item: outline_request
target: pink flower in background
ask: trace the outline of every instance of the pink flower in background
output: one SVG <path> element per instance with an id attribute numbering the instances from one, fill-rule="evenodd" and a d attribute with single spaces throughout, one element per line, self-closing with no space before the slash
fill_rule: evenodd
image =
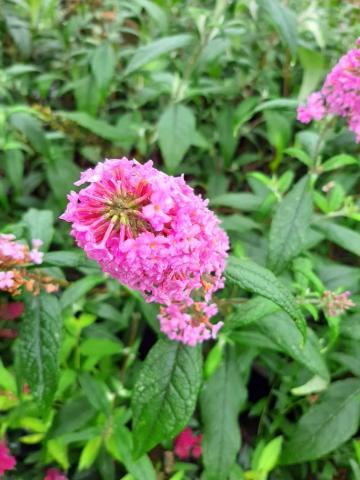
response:
<path id="1" fill-rule="evenodd" d="M 30 250 L 28 246 L 16 240 L 15 236 L 11 234 L 0 234 L 0 268 L 4 265 L 10 264 L 29 263 L 33 263 L 38 264 L 42 263 L 43 253 L 39 252 L 39 248 L 42 244 L 42 240 L 34 240 L 32 244 L 32 249 Z"/>
<path id="2" fill-rule="evenodd" d="M 28 269 L 29 266 L 38 265 L 42 263 L 44 254 L 38 250 L 44 242 L 38 239 L 33 240 L 31 249 L 25 244 L 17 240 L 15 236 L 11 234 L 0 234 L 0 290 L 14 296 L 20 294 L 22 287 L 35 295 L 39 293 L 41 288 L 50 293 L 58 290 L 59 285 L 57 280 L 47 274 L 44 274 L 38 270 Z"/>
<path id="3" fill-rule="evenodd" d="M 348 123 L 349 129 L 355 133 L 357 142 L 360 142 L 360 50 L 357 48 L 352 49 L 343 56 L 328 75 L 321 90 L 308 96 L 307 105 L 300 105 L 298 109 L 298 120 L 304 123 L 308 123 L 312 120 L 320 120 L 326 116 L 331 115 L 339 116 L 345 118 Z M 360 39 L 358 39 L 356 44 L 360 45 Z"/>
<path id="4" fill-rule="evenodd" d="M 0 320 L 14 320 L 21 316 L 24 310 L 24 304 L 21 302 L 11 302 L 13 303 L 8 303 L 1 305 L 0 306 Z"/>
<path id="5" fill-rule="evenodd" d="M 71 233 L 90 258 L 96 260 L 104 271 L 131 288 L 140 291 L 146 300 L 159 302 L 167 306 L 159 316 L 162 330 L 172 338 L 191 344 L 210 338 L 214 327 L 208 320 L 214 313 L 214 308 L 207 304 L 216 290 L 223 287 L 224 281 L 222 275 L 227 257 L 228 243 L 227 235 L 219 226 L 219 220 L 207 207 L 208 202 L 195 193 L 185 182 L 183 177 L 171 177 L 154 168 L 151 160 L 143 165 L 134 160 L 123 158 L 103 162 L 81 174 L 81 178 L 76 184 L 90 183 L 78 193 L 72 192 L 68 195 L 69 203 L 65 212 L 60 218 L 73 224 Z M 187 308 L 199 308 L 200 304 L 204 314 L 189 318 Z M 172 327 L 167 321 L 176 311 Z M 195 334 L 190 334 L 191 328 Z"/>
<path id="6" fill-rule="evenodd" d="M 42 263 L 43 253 L 37 249 L 43 244 L 40 240 L 34 240 L 31 251 L 27 245 L 17 241 L 15 236 L 11 234 L 0 234 L 0 290 L 7 292 L 11 294 L 16 294 L 20 293 L 20 287 L 25 284 L 27 280 L 25 278 L 26 272 L 25 267 L 29 264 L 38 264 Z"/>
<path id="7" fill-rule="evenodd" d="M 10 453 L 5 441 L 0 441 L 0 476 L 4 474 L 6 470 L 11 470 L 15 467 L 16 463 L 16 459 Z"/>
<path id="8" fill-rule="evenodd" d="M 194 435 L 190 427 L 187 427 L 178 435 L 175 441 L 174 452 L 176 456 L 181 459 L 185 460 L 191 457 L 198 459 L 202 454 L 202 448 L 201 444 L 203 436 L 202 434 Z"/>
<path id="9" fill-rule="evenodd" d="M 46 475 L 44 479 L 45 480 L 68 480 L 68 478 L 61 472 L 55 468 L 51 468 L 46 471 Z"/>

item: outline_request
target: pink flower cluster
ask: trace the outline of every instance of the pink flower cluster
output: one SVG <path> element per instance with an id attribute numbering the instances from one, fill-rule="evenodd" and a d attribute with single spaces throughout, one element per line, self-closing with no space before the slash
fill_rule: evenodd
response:
<path id="1" fill-rule="evenodd" d="M 355 306 L 355 303 L 349 298 L 351 294 L 350 290 L 339 294 L 334 293 L 336 292 L 326 291 L 322 294 L 321 303 L 322 307 L 327 315 L 332 316 L 338 316 L 340 315 L 350 308 Z"/>
<path id="2" fill-rule="evenodd" d="M 196 459 L 202 455 L 202 448 L 201 444 L 203 436 L 202 434 L 194 435 L 190 427 L 186 427 L 177 437 L 175 441 L 174 453 L 179 458 L 183 460 L 187 459 L 191 456 Z"/>
<path id="3" fill-rule="evenodd" d="M 67 476 L 66 476 L 56 468 L 51 468 L 47 470 L 44 480 L 68 480 Z"/>
<path id="4" fill-rule="evenodd" d="M 15 467 L 16 463 L 16 459 L 10 453 L 5 441 L 0 441 L 0 477 L 4 474 L 6 470 L 11 470 Z"/>
<path id="5" fill-rule="evenodd" d="M 136 161 L 123 158 L 103 162 L 81 174 L 81 178 L 75 185 L 90 184 L 77 193 L 73 191 L 68 196 L 69 201 L 66 211 L 60 218 L 73 224 L 71 233 L 90 258 L 96 260 L 104 271 L 131 288 L 140 291 L 147 301 L 165 304 L 159 317 L 161 330 L 171 338 L 193 345 L 215 335 L 221 324 L 213 325 L 207 320 L 216 313 L 216 307 L 208 304 L 213 293 L 224 285 L 222 275 L 227 257 L 228 243 L 227 235 L 219 226 L 219 220 L 207 207 L 208 202 L 197 195 L 185 182 L 183 177 L 171 177 L 154 168 L 151 160 L 143 165 Z"/>
<path id="6" fill-rule="evenodd" d="M 20 286 L 25 284 L 30 291 L 34 282 L 25 278 L 25 268 L 30 264 L 42 264 L 43 253 L 38 250 L 42 244 L 42 240 L 33 240 L 31 250 L 27 245 L 17 241 L 15 236 L 11 234 L 0 234 L 0 290 L 13 294 L 19 293 Z"/>
<path id="7" fill-rule="evenodd" d="M 5 471 L 12 470 L 16 465 L 16 461 L 15 457 L 11 455 L 5 441 L 0 441 L 0 477 L 4 476 Z M 67 476 L 61 473 L 57 468 L 51 468 L 46 471 L 46 475 L 44 480 L 68 480 Z"/>
<path id="8" fill-rule="evenodd" d="M 31 263 L 38 264 L 42 264 L 43 254 L 39 249 L 43 242 L 38 239 L 33 240 L 31 250 L 25 245 L 17 241 L 16 242 L 16 237 L 12 234 L 0 234 L 0 264 L 12 260 L 18 262 L 18 261 Z"/>
<path id="9" fill-rule="evenodd" d="M 298 120 L 304 123 L 308 123 L 313 120 L 320 120 L 326 116 L 331 115 L 335 115 L 346 118 L 348 123 L 349 129 L 355 133 L 357 142 L 360 142 L 360 48 L 353 48 L 343 56 L 328 75 L 321 90 L 310 95 L 306 105 L 299 106 L 298 111 Z M 356 42 L 360 46 L 360 37 Z"/>

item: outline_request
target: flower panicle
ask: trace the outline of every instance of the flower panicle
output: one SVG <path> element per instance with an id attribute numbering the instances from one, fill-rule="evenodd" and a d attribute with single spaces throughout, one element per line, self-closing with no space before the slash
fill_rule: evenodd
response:
<path id="1" fill-rule="evenodd" d="M 72 224 L 71 234 L 90 258 L 98 262 L 102 270 L 129 287 L 140 292 L 148 302 L 157 302 L 163 305 L 159 318 L 162 331 L 171 338 L 193 345 L 215 335 L 219 327 L 211 324 L 208 320 L 216 313 L 210 302 L 213 293 L 223 287 L 224 281 L 222 276 L 229 246 L 227 234 L 219 227 L 219 220 L 207 207 L 207 201 L 196 195 L 191 187 L 187 185 L 183 177 L 170 176 L 154 168 L 151 161 L 141 164 L 135 160 L 123 158 L 104 161 L 85 171 L 75 185 L 82 187 L 78 193 L 72 191 L 68 196 L 69 204 L 60 218 Z"/>
<path id="2" fill-rule="evenodd" d="M 354 132 L 358 143 L 360 142 L 360 48 L 353 48 L 348 51 L 338 62 L 327 76 L 323 86 L 320 91 L 312 93 L 308 98 L 306 104 L 298 106 L 298 120 L 303 123 L 308 123 L 314 120 L 320 120 L 328 116 L 339 116 L 346 119 L 350 130 Z M 357 45 L 360 46 L 360 37 L 357 41 Z"/>
<path id="3" fill-rule="evenodd" d="M 55 279 L 47 275 L 44 275 L 35 270 L 29 270 L 28 267 L 41 264 L 43 260 L 43 254 L 39 249 L 42 245 L 42 241 L 38 239 L 33 240 L 31 248 L 27 245 L 18 241 L 14 235 L 10 234 L 0 234 L 0 290 L 8 293 L 11 295 L 18 295 L 23 287 L 28 291 L 36 295 L 39 293 L 41 288 L 50 293 L 57 291 L 59 287 Z"/>

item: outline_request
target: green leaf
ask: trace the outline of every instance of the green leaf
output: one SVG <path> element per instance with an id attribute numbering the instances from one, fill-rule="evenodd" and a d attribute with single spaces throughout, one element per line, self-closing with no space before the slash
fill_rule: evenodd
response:
<path id="1" fill-rule="evenodd" d="M 225 331 L 243 327 L 243 326 L 251 324 L 256 322 L 263 317 L 271 314 L 279 310 L 279 306 L 273 302 L 263 297 L 259 296 L 258 297 L 254 297 L 248 300 L 244 303 L 234 307 L 234 311 L 227 318 L 223 328 Z"/>
<path id="2" fill-rule="evenodd" d="M 265 123 L 266 123 L 267 135 L 268 140 L 271 144 L 276 150 L 281 155 L 287 146 L 289 142 L 291 134 L 291 129 L 289 121 L 279 112 L 270 110 L 266 110 L 264 113 Z"/>
<path id="3" fill-rule="evenodd" d="M 18 374 L 22 381 L 28 384 L 32 394 L 41 407 L 45 409 L 49 407 L 56 391 L 58 379 L 58 359 L 62 325 L 61 312 L 56 297 L 41 291 L 39 295 L 25 294 L 25 306 L 24 313 L 21 324 L 20 335 L 17 348 L 17 360 Z"/>
<path id="4" fill-rule="evenodd" d="M 229 165 L 233 157 L 237 144 L 237 139 L 233 131 L 234 118 L 234 114 L 233 109 L 226 105 L 216 116 L 216 121 L 221 155 L 225 161 L 225 165 Z"/>
<path id="5" fill-rule="evenodd" d="M 309 155 L 303 150 L 300 149 L 300 148 L 290 147 L 286 149 L 285 149 L 284 153 L 285 153 L 291 157 L 297 159 L 307 166 L 310 167 L 313 165 L 313 161 Z"/>
<path id="6" fill-rule="evenodd" d="M 298 105 L 298 101 L 294 99 L 284 98 L 278 98 L 280 99 L 269 100 L 262 103 L 257 107 L 255 108 L 254 113 L 256 113 L 264 110 L 273 109 L 279 109 L 283 108 L 286 109 L 295 110 L 296 109 Z"/>
<path id="7" fill-rule="evenodd" d="M 257 463 L 256 470 L 266 474 L 270 472 L 277 466 L 281 452 L 283 440 L 283 436 L 278 436 L 270 441 L 262 450 Z"/>
<path id="8" fill-rule="evenodd" d="M 297 49 L 297 44 L 298 40 L 297 33 L 297 26 L 296 17 L 292 11 L 287 8 L 278 0 L 258 0 L 258 4 L 266 11 L 276 29 L 277 29 L 283 40 L 287 45 L 293 56 L 295 56 Z"/>
<path id="9" fill-rule="evenodd" d="M 119 126 L 114 126 L 107 122 L 103 120 L 93 117 L 85 112 L 74 111 L 76 112 L 57 111 L 56 114 L 77 124 L 81 127 L 91 132 L 97 136 L 113 142 L 116 144 L 118 144 L 127 139 L 124 130 Z"/>
<path id="10" fill-rule="evenodd" d="M 167 30 L 168 20 L 167 15 L 168 11 L 166 11 L 153 1 L 147 0 L 134 0 L 140 5 L 144 8 L 153 21 L 157 23 L 162 30 Z"/>
<path id="11" fill-rule="evenodd" d="M 45 135 L 41 124 L 38 119 L 34 116 L 24 112 L 19 112 L 17 113 L 13 113 L 10 117 L 10 123 L 18 130 L 22 133 L 33 147 L 35 151 L 41 154 L 46 158 L 50 156 L 50 145 Z"/>
<path id="12" fill-rule="evenodd" d="M 132 456 L 133 444 L 133 440 L 131 434 L 127 428 L 118 419 L 116 415 L 114 420 L 112 434 L 108 441 L 106 446 L 111 455 L 124 465 L 128 471 L 133 477 L 136 480 L 156 480 L 156 474 L 153 466 L 147 455 L 143 455 L 135 461 Z"/>
<path id="13" fill-rule="evenodd" d="M 346 196 L 346 194 L 342 186 L 338 183 L 336 183 L 332 189 L 330 191 L 328 195 L 328 206 L 329 212 L 333 212 L 339 209 L 342 205 L 345 200 Z"/>
<path id="14" fill-rule="evenodd" d="M 211 205 L 216 206 L 222 206 L 240 210 L 245 211 L 253 211 L 258 209 L 261 203 L 261 199 L 255 195 L 251 193 L 227 193 L 214 197 L 216 198 L 211 199 Z"/>
<path id="15" fill-rule="evenodd" d="M 313 225 L 324 234 L 326 238 L 341 247 L 358 256 L 360 256 L 360 234 L 357 232 L 346 227 L 327 221 L 323 221 Z"/>
<path id="16" fill-rule="evenodd" d="M 261 228 L 260 224 L 259 224 L 252 219 L 250 217 L 238 214 L 234 214 L 232 215 L 228 215 L 220 218 L 221 220 L 221 224 L 222 228 L 228 231 L 246 232 L 250 230 L 260 230 Z"/>
<path id="17" fill-rule="evenodd" d="M 96 410 L 92 407 L 84 396 L 73 398 L 59 409 L 54 419 L 49 436 L 52 438 L 62 436 L 66 434 L 72 434 L 86 425 L 95 414 Z M 94 436 L 93 432 L 91 436 Z"/>
<path id="18" fill-rule="evenodd" d="M 10 150 L 5 150 L 4 155 L 4 164 L 7 176 L 16 192 L 19 193 L 22 187 L 23 182 L 24 168 L 24 157 L 23 152 L 19 149 L 12 149 Z"/>
<path id="19" fill-rule="evenodd" d="M 133 417 L 134 447 L 134 454 L 137 458 L 160 442 L 175 437 L 187 424 L 194 410 L 201 382 L 202 366 L 200 349 L 187 346 L 181 343 L 163 339 L 157 342 L 148 355 L 142 367 L 134 388 L 132 403 Z"/>
<path id="20" fill-rule="evenodd" d="M 61 209 L 64 209 L 67 203 L 67 194 L 73 187 L 73 183 L 80 177 L 80 171 L 77 165 L 75 165 L 71 158 L 57 158 L 46 164 L 46 174 L 48 182 Z M 63 155 L 63 151 L 61 151 L 61 155 Z"/>
<path id="21" fill-rule="evenodd" d="M 80 353 L 85 356 L 95 356 L 99 357 L 115 355 L 122 352 L 123 348 L 120 342 L 116 342 L 112 340 L 105 338 L 94 338 L 90 337 L 83 340 L 79 348 Z"/>
<path id="22" fill-rule="evenodd" d="M 68 470 L 69 466 L 68 449 L 66 444 L 60 440 L 55 439 L 51 439 L 46 442 L 47 452 L 49 454 L 50 458 L 55 460 L 64 470 Z"/>
<path id="23" fill-rule="evenodd" d="M 277 208 L 271 225 L 270 232 L 268 256 L 268 265 L 270 269 L 276 272 L 282 271 L 287 264 L 302 251 L 305 245 L 312 215 L 312 201 L 311 194 L 309 190 L 309 178 L 306 176 L 301 179 L 283 199 Z"/>
<path id="24" fill-rule="evenodd" d="M 165 164 L 170 172 L 174 172 L 182 160 L 185 154 L 192 143 L 192 139 L 194 135 L 196 124 L 192 110 L 180 104 L 175 104 L 167 107 L 160 117 L 157 127 L 159 138 L 159 143 L 162 154 L 164 157 Z"/>
<path id="25" fill-rule="evenodd" d="M 115 65 L 116 61 L 114 52 L 112 46 L 107 42 L 103 42 L 96 48 L 92 56 L 90 65 L 95 79 L 96 83 L 102 92 L 107 90 L 114 75 L 115 71 Z"/>
<path id="26" fill-rule="evenodd" d="M 299 330 L 305 339 L 306 333 L 306 323 L 301 311 L 294 298 L 287 288 L 274 276 L 272 272 L 258 265 L 254 262 L 248 259 L 240 259 L 230 256 L 226 270 L 225 275 L 229 280 L 238 285 L 243 289 L 262 296 L 272 301 L 286 311 L 295 322 Z"/>
<path id="27" fill-rule="evenodd" d="M 73 283 L 66 289 L 61 298 L 60 301 L 61 308 L 64 309 L 75 303 L 95 286 L 104 281 L 104 276 L 95 274 L 93 275 L 89 275 Z"/>
<path id="28" fill-rule="evenodd" d="M 242 100 L 238 107 L 235 109 L 233 117 L 233 133 L 236 137 L 239 133 L 241 128 L 254 114 L 256 105 L 260 102 L 258 97 L 251 96 L 246 98 Z"/>
<path id="29" fill-rule="evenodd" d="M 201 413 L 204 428 L 203 449 L 203 459 L 205 467 L 205 480 L 227 480 L 231 469 L 236 460 L 236 455 L 240 448 L 241 440 L 238 418 L 239 413 L 246 399 L 246 389 L 242 381 L 235 355 L 229 348 L 221 365 L 205 384 L 200 397 Z"/>
<path id="30" fill-rule="evenodd" d="M 266 338 L 270 340 L 282 351 L 307 368 L 312 372 L 322 377 L 324 380 L 329 381 L 329 373 L 324 358 L 320 352 L 320 346 L 316 336 L 311 329 L 307 329 L 306 341 L 302 346 L 302 337 L 295 325 L 291 322 L 289 316 L 285 313 L 280 311 L 273 314 L 263 316 L 256 321 L 256 329 L 262 333 Z"/>
<path id="31" fill-rule="evenodd" d="M 299 55 L 300 61 L 304 70 L 303 78 L 298 98 L 300 102 L 301 101 L 305 100 L 316 88 L 323 75 L 324 63 L 324 58 L 322 54 L 316 50 L 312 50 L 304 48 L 299 48 Z"/>
<path id="32" fill-rule="evenodd" d="M 101 411 L 108 414 L 110 412 L 111 404 L 111 396 L 110 392 L 105 383 L 97 379 L 91 377 L 90 373 L 82 373 L 79 378 L 80 384 L 85 394 L 88 399 L 90 404 L 97 410 Z"/>
<path id="33" fill-rule="evenodd" d="M 86 260 L 86 258 L 83 251 L 79 250 L 74 250 L 72 251 L 57 251 L 45 253 L 43 260 L 43 264 L 48 264 L 53 266 L 64 267 L 76 267 L 80 266 L 84 264 Z"/>
<path id="34" fill-rule="evenodd" d="M 54 232 L 53 224 L 54 220 L 53 212 L 49 210 L 40 210 L 31 208 L 24 214 L 23 219 L 29 233 L 30 239 L 33 240 L 38 239 L 42 240 L 43 244 L 41 248 L 43 250 L 47 250 L 50 245 Z"/>
<path id="35" fill-rule="evenodd" d="M 193 36 L 189 34 L 180 34 L 178 35 L 168 36 L 151 42 L 146 45 L 137 48 L 135 54 L 130 61 L 123 75 L 127 75 L 137 70 L 159 56 L 177 49 L 188 46 L 193 41 Z"/>
<path id="36" fill-rule="evenodd" d="M 78 470 L 81 471 L 90 468 L 92 464 L 93 464 L 97 457 L 103 440 L 101 436 L 97 436 L 87 441 L 81 453 L 79 461 Z"/>
<path id="37" fill-rule="evenodd" d="M 315 375 L 308 381 L 304 384 L 297 387 L 291 389 L 291 394 L 297 396 L 306 396 L 326 390 L 328 386 L 328 382 L 318 375 Z"/>
<path id="38" fill-rule="evenodd" d="M 0 360 L 0 386 L 6 390 L 8 390 L 15 394 L 17 393 L 17 389 L 15 377 L 10 371 L 9 369 L 5 368 L 1 359 Z"/>
<path id="39" fill-rule="evenodd" d="M 319 402 L 313 406 L 302 416 L 288 442 L 285 443 L 281 459 L 281 463 L 286 465 L 306 462 L 317 459 L 335 450 L 354 435 L 358 429 L 360 417 L 359 399 L 360 393 L 360 380 L 356 379 L 346 379 L 335 382 L 331 385 Z"/>
<path id="40" fill-rule="evenodd" d="M 344 154 L 341 154 L 334 156 L 324 162 L 321 167 L 323 171 L 327 172 L 330 171 L 341 168 L 345 166 L 352 165 L 359 165 L 359 164 L 358 160 L 354 157 L 350 155 Z"/>

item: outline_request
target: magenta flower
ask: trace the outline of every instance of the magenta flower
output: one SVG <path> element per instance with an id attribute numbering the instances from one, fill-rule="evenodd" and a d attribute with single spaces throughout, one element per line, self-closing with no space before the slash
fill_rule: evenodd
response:
<path id="1" fill-rule="evenodd" d="M 23 302 L 14 302 L 10 303 L 7 303 L 0 305 L 0 320 L 14 320 L 21 316 L 23 314 L 24 310 L 24 306 Z"/>
<path id="2" fill-rule="evenodd" d="M 360 142 L 360 50 L 357 48 L 352 49 L 343 56 L 328 75 L 322 88 L 319 92 L 314 93 L 309 96 L 306 105 L 300 105 L 298 109 L 298 120 L 304 123 L 308 123 L 312 120 L 320 120 L 326 116 L 333 115 L 342 117 L 346 119 L 348 123 L 349 129 L 355 133 L 357 142 Z M 360 37 L 356 42 L 360 46 Z"/>
<path id="3" fill-rule="evenodd" d="M 190 427 L 187 427 L 179 434 L 175 440 L 174 452 L 176 456 L 182 460 L 186 460 L 191 456 L 196 459 L 202 455 L 202 448 L 201 444 L 203 436 L 202 434 L 194 435 Z"/>
<path id="4" fill-rule="evenodd" d="M 215 313 L 214 307 L 207 305 L 213 293 L 224 285 L 222 274 L 227 256 L 228 244 L 227 234 L 219 227 L 219 220 L 207 207 L 208 202 L 195 193 L 185 182 L 183 177 L 171 177 L 154 168 L 151 160 L 143 165 L 134 160 L 123 158 L 103 162 L 81 174 L 81 178 L 75 185 L 90 184 L 77 193 L 73 191 L 68 195 L 69 203 L 65 212 L 60 218 L 73 224 L 71 233 L 90 258 L 98 262 L 102 270 L 131 288 L 140 291 L 148 302 L 155 301 L 165 305 L 159 317 L 162 331 L 174 339 L 193 344 L 213 336 L 217 328 L 207 320 Z M 203 315 L 189 316 L 190 311 L 195 311 L 201 306 Z"/>
<path id="5" fill-rule="evenodd" d="M 61 472 L 57 469 L 55 468 L 51 468 L 46 471 L 46 475 L 44 479 L 45 480 L 68 480 L 68 478 Z"/>
<path id="6" fill-rule="evenodd" d="M 11 470 L 15 467 L 16 463 L 16 459 L 10 453 L 5 441 L 0 441 L 0 476 L 4 474 L 6 470 Z"/>

